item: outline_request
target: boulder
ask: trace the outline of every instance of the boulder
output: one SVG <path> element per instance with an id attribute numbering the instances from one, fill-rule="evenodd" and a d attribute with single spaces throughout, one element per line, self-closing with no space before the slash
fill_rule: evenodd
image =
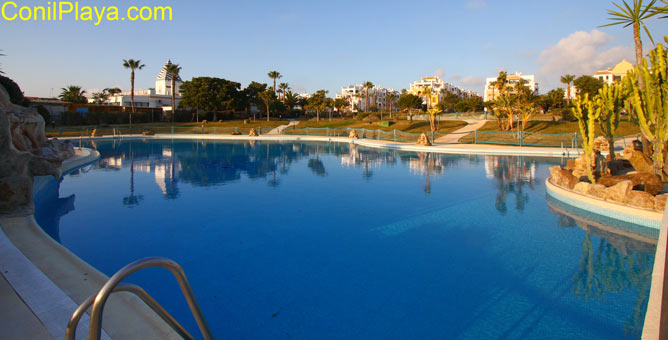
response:
<path id="1" fill-rule="evenodd" d="M 417 142 L 418 145 L 429 146 L 431 146 L 432 145 L 430 141 L 428 135 L 427 137 L 426 133 L 422 133 L 418 139 Z"/>
<path id="2" fill-rule="evenodd" d="M 625 203 L 631 206 L 637 207 L 645 209 L 655 209 L 655 201 L 654 196 L 646 192 L 634 190 L 631 190 L 626 197 Z"/>
<path id="3" fill-rule="evenodd" d="M 99 132 L 95 127 L 91 132 L 90 137 L 98 137 L 103 136 L 103 134 L 100 130 Z"/>
<path id="4" fill-rule="evenodd" d="M 633 185 L 630 180 L 625 180 L 605 189 L 605 199 L 611 201 L 620 203 L 624 203 L 628 194 L 632 189 Z"/>
<path id="5" fill-rule="evenodd" d="M 607 167 L 611 175 L 615 176 L 620 175 L 622 175 L 634 170 L 633 166 L 632 165 L 628 160 L 624 159 L 615 159 L 615 160 L 607 162 Z"/>
<path id="6" fill-rule="evenodd" d="M 258 136 L 257 130 L 254 128 L 252 128 L 249 133 L 249 136 L 255 137 Z"/>
<path id="7" fill-rule="evenodd" d="M 349 134 L 349 138 L 354 139 L 359 139 L 359 138 L 358 134 L 356 130 L 351 130 Z"/>
<path id="8" fill-rule="evenodd" d="M 646 155 L 642 152 L 633 150 L 630 153 L 628 160 L 632 165 L 635 170 L 639 173 L 654 173 L 653 163 L 651 159 Z"/>
<path id="9" fill-rule="evenodd" d="M 575 165 L 572 171 L 572 173 L 575 177 L 580 178 L 584 176 L 587 176 L 587 163 L 584 158 L 584 154 L 582 155 L 581 155 L 574 161 Z M 595 160 L 592 156 L 591 162 L 589 165 L 592 169 L 593 172 L 595 164 Z"/>
<path id="10" fill-rule="evenodd" d="M 653 195 L 658 194 L 663 188 L 663 183 L 659 177 L 652 173 L 634 173 L 630 174 L 615 176 L 607 176 L 601 177 L 598 181 L 598 183 L 608 187 L 612 186 L 622 181 L 629 180 L 633 183 L 633 189 L 638 190 L 642 190 Z"/>
<path id="11" fill-rule="evenodd" d="M 568 159 L 567 162 L 566 167 L 565 165 L 564 169 L 569 170 L 571 171 L 575 169 L 576 165 L 575 160 L 573 159 Z"/>
<path id="12" fill-rule="evenodd" d="M 156 134 L 154 132 L 149 130 L 144 130 L 146 131 L 142 131 L 142 135 L 147 136 L 152 136 Z"/>
<path id="13" fill-rule="evenodd" d="M 655 197 L 655 205 L 654 209 L 660 212 L 664 212 L 665 207 L 667 199 L 668 199 L 668 194 L 664 194 L 656 196 Z"/>
<path id="14" fill-rule="evenodd" d="M 573 188 L 574 191 L 583 194 L 601 199 L 605 199 L 606 187 L 600 184 L 593 184 L 585 182 L 578 182 Z"/>
<path id="15" fill-rule="evenodd" d="M 555 185 L 569 189 L 573 189 L 578 182 L 578 178 L 573 175 L 570 171 L 563 169 L 559 166 L 553 166 L 549 168 L 551 175 L 551 182 Z"/>

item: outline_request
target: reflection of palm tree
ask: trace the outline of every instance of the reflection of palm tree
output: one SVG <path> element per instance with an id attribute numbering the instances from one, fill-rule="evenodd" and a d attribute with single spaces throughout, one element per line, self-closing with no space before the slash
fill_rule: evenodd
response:
<path id="1" fill-rule="evenodd" d="M 134 154 L 132 150 L 132 146 L 130 144 L 130 156 L 131 160 L 130 173 L 130 195 L 123 198 L 123 205 L 129 206 L 131 207 L 139 204 L 142 199 L 143 201 L 143 195 L 138 196 L 134 194 Z"/>
<path id="2" fill-rule="evenodd" d="M 316 145 L 316 155 L 315 159 L 310 159 L 308 162 L 308 168 L 310 168 L 313 173 L 317 175 L 322 177 L 326 176 L 326 171 L 323 163 L 319 158 L 319 145 Z"/>
<path id="3" fill-rule="evenodd" d="M 602 299 L 602 290 L 601 283 L 594 273 L 594 252 L 592 248 L 590 228 L 586 228 L 586 234 L 582 246 L 582 253 L 579 265 L 579 269 L 573 278 L 575 284 L 574 289 L 575 294 L 586 301 L 590 298 Z"/>

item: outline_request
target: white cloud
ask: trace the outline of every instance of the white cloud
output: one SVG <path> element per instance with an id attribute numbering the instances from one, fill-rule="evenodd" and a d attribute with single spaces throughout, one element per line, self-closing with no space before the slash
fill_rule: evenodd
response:
<path id="1" fill-rule="evenodd" d="M 444 74 L 445 76 L 445 71 L 441 68 L 439 68 L 435 70 L 434 74 L 436 77 L 443 78 Z"/>
<path id="2" fill-rule="evenodd" d="M 598 30 L 594 30 L 590 32 L 580 31 L 574 33 L 567 37 L 562 39 L 555 45 L 549 47 L 541 52 L 538 58 L 538 62 L 541 66 L 541 72 L 546 76 L 556 77 L 566 74 L 573 74 L 577 76 L 585 74 L 590 75 L 599 70 L 609 68 L 620 62 L 622 59 L 633 60 L 634 51 L 632 47 L 624 46 L 606 47 L 612 40 L 611 36 Z"/>
<path id="3" fill-rule="evenodd" d="M 488 5 L 486 1 L 476 0 L 469 0 L 467 3 L 467 7 L 471 9 L 483 9 L 488 7 Z"/>

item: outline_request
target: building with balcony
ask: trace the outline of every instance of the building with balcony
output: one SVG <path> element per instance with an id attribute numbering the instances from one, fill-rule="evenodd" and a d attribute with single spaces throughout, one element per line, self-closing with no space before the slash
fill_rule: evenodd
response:
<path id="1" fill-rule="evenodd" d="M 609 68 L 605 70 L 598 70 L 595 74 L 591 76 L 600 80 L 609 85 L 616 81 L 620 81 L 625 78 L 628 71 L 633 70 L 633 65 L 625 59 L 619 63 L 612 68 Z"/>
<path id="2" fill-rule="evenodd" d="M 391 106 L 392 111 L 397 111 L 396 103 L 399 97 L 400 93 L 392 89 L 387 89 L 379 86 L 375 86 L 368 90 L 368 101 L 366 100 L 365 96 L 367 92 L 363 85 L 351 85 L 341 88 L 341 93 L 336 94 L 336 98 L 346 98 L 350 102 L 349 109 L 354 112 L 367 112 L 371 108 L 375 106 L 378 110 L 384 111 L 388 111 Z M 366 106 L 368 102 L 368 107 Z"/>
<path id="3" fill-rule="evenodd" d="M 461 99 L 465 99 L 479 95 L 475 92 L 463 89 L 460 88 L 442 80 L 438 77 L 434 76 L 435 77 L 425 77 L 410 84 L 409 93 L 423 98 L 424 104 L 428 104 L 430 109 L 437 106 L 439 102 L 443 100 L 447 96 L 447 92 L 455 94 Z"/>
<path id="4" fill-rule="evenodd" d="M 142 108 L 161 108 L 167 111 L 171 111 L 171 99 L 173 90 L 175 94 L 175 102 L 177 106 L 181 99 L 179 88 L 182 83 L 182 79 L 177 77 L 174 90 L 171 87 L 171 75 L 166 72 L 167 67 L 172 62 L 168 60 L 156 78 L 155 83 L 155 88 L 147 90 L 138 90 L 134 91 L 134 97 L 135 107 Z M 105 104 L 127 107 L 131 107 L 131 92 L 123 92 L 110 97 Z"/>
<path id="5" fill-rule="evenodd" d="M 524 86 L 529 88 L 533 93 L 538 94 L 538 84 L 535 80 L 535 75 L 523 75 L 519 72 L 514 74 L 508 74 L 506 80 L 506 89 L 512 93 L 519 83 L 521 82 Z M 490 77 L 486 78 L 486 82 L 484 96 L 484 102 L 495 100 L 500 94 L 496 82 L 498 78 L 496 77 Z"/>

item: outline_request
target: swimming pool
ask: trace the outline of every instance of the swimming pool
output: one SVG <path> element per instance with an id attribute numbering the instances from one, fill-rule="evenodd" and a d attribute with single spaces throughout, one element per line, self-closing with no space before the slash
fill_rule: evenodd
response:
<path id="1" fill-rule="evenodd" d="M 442 339 L 520 338 L 525 339 L 564 338 L 602 339 L 639 338 L 648 297 L 656 241 L 651 236 L 620 233 L 594 218 L 586 218 L 546 199 L 544 182 L 550 166 L 566 160 L 507 156 L 463 156 L 391 151 L 335 143 L 150 140 L 100 141 L 94 145 L 101 153 L 101 160 L 53 182 L 36 197 L 36 219 L 49 235 L 108 276 L 132 260 L 149 256 L 166 256 L 183 266 L 215 336 L 222 338 L 297 339 L 353 338 Z M 172 276 L 157 269 L 137 273 L 128 280 L 141 285 L 194 334 L 198 331 Z"/>

